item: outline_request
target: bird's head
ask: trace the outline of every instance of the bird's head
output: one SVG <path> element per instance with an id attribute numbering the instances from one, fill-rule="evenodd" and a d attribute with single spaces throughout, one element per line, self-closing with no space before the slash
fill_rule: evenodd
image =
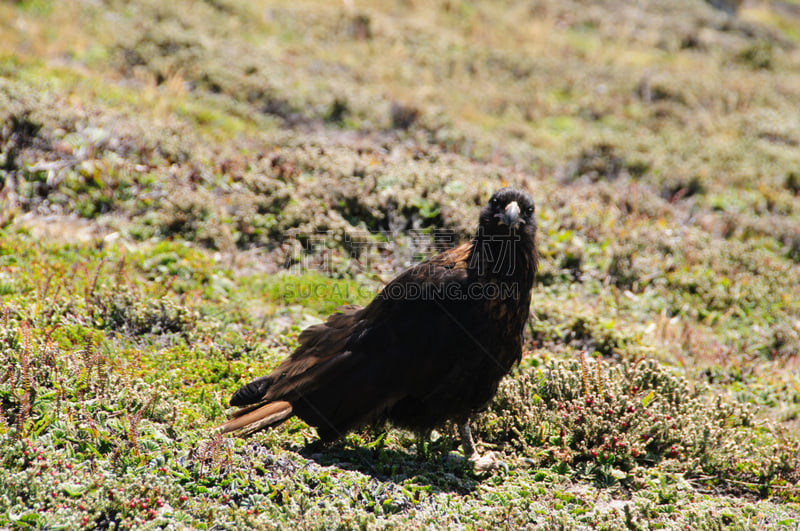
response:
<path id="1" fill-rule="evenodd" d="M 535 207 L 533 200 L 527 192 L 510 188 L 503 188 L 495 193 L 481 212 L 480 219 L 480 228 L 486 235 L 505 235 L 522 232 L 533 234 L 536 230 L 536 222 L 534 217 Z"/>

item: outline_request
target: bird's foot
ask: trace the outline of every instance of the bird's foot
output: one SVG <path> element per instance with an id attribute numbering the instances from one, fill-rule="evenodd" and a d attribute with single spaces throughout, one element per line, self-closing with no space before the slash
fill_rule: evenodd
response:
<path id="1" fill-rule="evenodd" d="M 500 459 L 499 454 L 490 451 L 482 455 L 476 452 L 469 457 L 469 461 L 473 464 L 473 468 L 475 472 L 488 472 L 500 468 L 508 470 L 508 465 Z"/>

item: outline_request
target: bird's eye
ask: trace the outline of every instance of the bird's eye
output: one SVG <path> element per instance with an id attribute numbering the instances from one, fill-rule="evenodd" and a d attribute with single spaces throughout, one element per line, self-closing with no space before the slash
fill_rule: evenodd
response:
<path id="1" fill-rule="evenodd" d="M 492 197 L 490 201 L 490 204 L 493 208 L 497 208 L 499 205 L 499 198 L 495 197 Z"/>
<path id="2" fill-rule="evenodd" d="M 525 209 L 525 213 L 527 216 L 531 216 L 534 212 L 534 208 L 535 207 L 531 206 Z"/>

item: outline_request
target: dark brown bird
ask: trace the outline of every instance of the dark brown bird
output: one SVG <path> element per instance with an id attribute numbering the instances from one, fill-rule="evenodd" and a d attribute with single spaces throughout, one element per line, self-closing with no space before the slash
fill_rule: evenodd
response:
<path id="1" fill-rule="evenodd" d="M 221 428 L 244 435 L 278 424 L 295 415 L 316 428 L 321 440 L 332 441 L 353 429 L 386 421 L 423 434 L 449 420 L 458 423 L 465 455 L 476 462 L 476 467 L 489 468 L 492 463 L 478 458 L 469 428 L 469 417 L 485 408 L 496 393 L 500 381 L 521 358 L 524 327 L 528 319 L 532 288 L 537 267 L 536 228 L 533 199 L 523 191 L 505 188 L 496 192 L 481 212 L 478 229 L 472 240 L 410 268 L 388 284 L 367 307 L 345 306 L 322 323 L 307 328 L 299 335 L 299 347 L 270 374 L 257 379 L 236 390 L 229 403 L 240 407 Z"/>

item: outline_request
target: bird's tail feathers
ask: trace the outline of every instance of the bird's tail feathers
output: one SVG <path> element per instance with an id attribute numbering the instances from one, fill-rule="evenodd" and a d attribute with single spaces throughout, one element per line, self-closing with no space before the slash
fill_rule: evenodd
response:
<path id="1" fill-rule="evenodd" d="M 277 425 L 290 418 L 293 414 L 293 409 L 291 403 L 284 401 L 275 401 L 263 405 L 259 404 L 244 408 L 238 410 L 232 414 L 232 418 L 218 427 L 224 433 L 235 432 L 239 435 L 244 436 L 249 436 L 256 432 L 269 427 Z"/>

